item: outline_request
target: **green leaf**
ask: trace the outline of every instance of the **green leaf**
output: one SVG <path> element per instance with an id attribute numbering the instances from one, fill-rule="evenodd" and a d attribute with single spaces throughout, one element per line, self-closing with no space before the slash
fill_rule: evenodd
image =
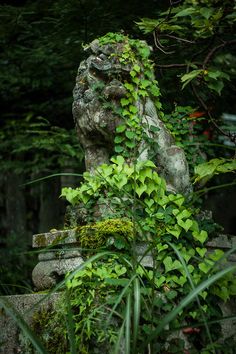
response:
<path id="1" fill-rule="evenodd" d="M 122 125 L 120 125 L 116 127 L 116 131 L 117 133 L 121 133 L 125 131 L 127 128 L 128 127 L 124 124 Z"/>
<path id="2" fill-rule="evenodd" d="M 213 81 L 208 83 L 207 85 L 211 90 L 215 91 L 220 95 L 222 90 L 224 86 L 224 85 L 223 81 L 219 80 L 215 81 L 213 83 Z"/>
<path id="3" fill-rule="evenodd" d="M 120 145 L 116 145 L 114 149 L 116 153 L 120 153 L 123 152 L 124 148 L 124 147 Z"/>
<path id="4" fill-rule="evenodd" d="M 143 90 L 144 89 L 150 85 L 150 81 L 148 80 L 142 79 L 140 82 L 140 86 Z"/>
<path id="5" fill-rule="evenodd" d="M 166 231 L 169 232 L 169 233 L 177 238 L 178 238 L 181 233 L 181 228 L 176 224 L 172 227 L 166 227 Z"/>
<path id="6" fill-rule="evenodd" d="M 136 143 L 132 141 L 126 141 L 125 144 L 128 148 L 132 149 L 136 147 Z"/>
<path id="7" fill-rule="evenodd" d="M 206 240 L 208 236 L 207 232 L 204 230 L 199 231 L 201 232 L 193 231 L 193 233 L 192 233 L 194 238 L 199 241 L 203 244 Z"/>
<path id="8" fill-rule="evenodd" d="M 136 114 L 138 112 L 138 108 L 136 106 L 132 105 L 131 105 L 128 107 L 130 112 L 134 114 Z"/>
<path id="9" fill-rule="evenodd" d="M 177 277 L 175 274 L 172 278 L 173 281 L 177 284 L 181 286 L 185 284 L 187 280 L 188 279 L 184 276 Z"/>
<path id="10" fill-rule="evenodd" d="M 155 277 L 154 281 L 156 286 L 159 288 L 166 280 L 166 277 L 162 276 L 158 277 Z"/>
<path id="11" fill-rule="evenodd" d="M 186 232 L 190 229 L 193 224 L 193 221 L 190 219 L 188 219 L 184 221 L 181 218 L 180 220 L 177 216 L 177 221 L 178 225 L 182 227 Z"/>
<path id="12" fill-rule="evenodd" d="M 121 98 L 120 102 L 122 107 L 129 105 L 130 102 L 129 99 L 125 98 Z"/>
<path id="13" fill-rule="evenodd" d="M 142 194 L 146 191 L 147 187 L 145 184 L 138 185 L 136 184 L 135 192 L 138 194 L 139 198 L 140 198 Z"/>
<path id="14" fill-rule="evenodd" d="M 183 83 L 182 88 L 182 89 L 192 80 L 198 76 L 203 73 L 203 70 L 201 69 L 197 69 L 199 70 L 194 70 L 188 73 L 183 75 L 181 78 L 181 82 Z"/>
<path id="15" fill-rule="evenodd" d="M 134 70 L 133 70 L 129 72 L 131 73 L 130 74 L 133 79 L 137 74 Z"/>
<path id="16" fill-rule="evenodd" d="M 193 7 L 187 7 L 187 8 L 180 11 L 176 13 L 174 17 L 184 17 L 189 15 L 193 15 L 191 14 L 196 13 L 196 9 Z"/>
<path id="17" fill-rule="evenodd" d="M 199 255 L 203 258 L 205 255 L 207 251 L 207 249 L 206 248 L 202 248 L 196 247 L 196 250 Z"/>
<path id="18" fill-rule="evenodd" d="M 202 16 L 207 19 L 209 19 L 213 14 L 215 10 L 214 8 L 202 7 L 201 7 L 199 11 Z"/>
<path id="19" fill-rule="evenodd" d="M 116 136 L 114 140 L 115 144 L 120 144 L 124 139 L 124 137 L 122 136 Z"/>
<path id="20" fill-rule="evenodd" d="M 135 64 L 133 67 L 133 71 L 134 70 L 139 73 L 141 69 L 139 65 Z"/>
<path id="21" fill-rule="evenodd" d="M 128 91 L 133 91 L 134 90 L 134 86 L 133 85 L 129 83 L 125 83 L 124 86 Z"/>
<path id="22" fill-rule="evenodd" d="M 181 261 L 176 260 L 172 261 L 172 258 L 169 256 L 167 256 L 163 261 L 165 267 L 165 271 L 166 273 L 170 271 L 176 270 L 177 269 L 182 268 L 182 266 L 180 262 Z"/>
<path id="23" fill-rule="evenodd" d="M 131 140 L 135 138 L 136 137 L 136 133 L 134 131 L 130 131 L 129 130 L 125 131 L 125 134 L 127 138 Z"/>
<path id="24" fill-rule="evenodd" d="M 160 96 L 160 89 L 156 86 L 154 86 L 152 85 L 149 90 L 150 90 L 151 94 L 156 97 Z"/>
<path id="25" fill-rule="evenodd" d="M 194 183 L 198 182 L 203 179 L 205 180 L 203 181 L 207 181 L 215 175 L 219 174 L 220 173 L 224 173 L 231 172 L 236 170 L 236 159 L 232 159 L 216 158 L 204 163 L 195 166 L 194 170 L 195 174 L 195 178 Z"/>

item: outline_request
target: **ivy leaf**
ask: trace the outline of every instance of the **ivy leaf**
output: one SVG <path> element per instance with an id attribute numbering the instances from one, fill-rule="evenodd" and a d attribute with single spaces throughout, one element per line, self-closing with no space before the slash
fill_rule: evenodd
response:
<path id="1" fill-rule="evenodd" d="M 124 86 L 128 91 L 133 91 L 134 90 L 134 86 L 133 85 L 129 83 L 125 83 Z"/>
<path id="2" fill-rule="evenodd" d="M 152 95 L 156 97 L 160 96 L 160 90 L 157 86 L 153 86 L 153 84 L 150 88 L 150 91 Z"/>
<path id="3" fill-rule="evenodd" d="M 117 133 L 121 133 L 125 131 L 127 129 L 126 125 L 122 124 L 124 125 L 120 125 L 116 127 L 116 131 Z"/>
<path id="4" fill-rule="evenodd" d="M 231 172 L 236 170 L 236 159 L 232 159 L 216 158 L 204 163 L 195 166 L 194 170 L 195 174 L 195 178 L 194 183 L 198 182 L 203 179 L 204 179 L 205 183 L 207 181 L 215 175 L 219 174 L 220 173 L 224 173 Z"/>
<path id="5" fill-rule="evenodd" d="M 180 234 L 181 234 L 181 228 L 176 224 L 175 223 L 174 227 L 166 227 L 166 229 L 170 234 L 174 236 L 178 239 Z"/>
<path id="6" fill-rule="evenodd" d="M 125 134 L 127 138 L 131 140 L 134 139 L 136 135 L 134 131 L 126 131 Z"/>
<path id="7" fill-rule="evenodd" d="M 211 261 L 210 263 L 209 261 L 205 262 L 207 261 L 200 263 L 198 266 L 200 270 L 206 274 L 211 269 L 213 264 L 215 263 Z"/>
<path id="8" fill-rule="evenodd" d="M 185 276 L 183 276 L 177 277 L 175 274 L 171 279 L 176 283 L 181 286 L 185 284 L 187 280 Z"/>
<path id="9" fill-rule="evenodd" d="M 111 158 L 111 161 L 117 165 L 119 166 L 123 166 L 124 162 L 125 161 L 123 156 L 119 155 L 118 156 Z"/>
<path id="10" fill-rule="evenodd" d="M 183 221 L 181 218 L 180 220 L 177 216 L 177 221 L 178 225 L 182 227 L 186 232 L 190 229 L 193 224 L 193 221 L 190 219 L 185 220 L 187 221 Z"/>
<path id="11" fill-rule="evenodd" d="M 127 184 L 128 180 L 125 174 L 120 174 L 117 176 L 115 176 L 115 180 L 116 180 L 115 184 L 118 189 L 121 190 L 124 186 L 125 185 Z"/>
<path id="12" fill-rule="evenodd" d="M 136 184 L 135 192 L 138 194 L 139 198 L 140 198 L 142 194 L 146 191 L 147 187 L 145 184 L 142 184 L 138 185 Z"/>
<path id="13" fill-rule="evenodd" d="M 139 65 L 135 64 L 133 67 L 133 71 L 134 70 L 138 73 L 139 73 L 141 69 Z"/>
<path id="14" fill-rule="evenodd" d="M 116 145 L 114 149 L 116 153 L 120 153 L 123 152 L 124 148 L 124 147 L 120 145 Z"/>
<path id="15" fill-rule="evenodd" d="M 121 98 L 120 102 L 122 107 L 129 105 L 130 101 L 129 103 L 129 99 L 125 98 Z"/>
<path id="16" fill-rule="evenodd" d="M 205 255 L 207 251 L 207 249 L 206 248 L 202 248 L 196 247 L 196 250 L 199 255 L 203 258 Z"/>
<path id="17" fill-rule="evenodd" d="M 154 203 L 154 201 L 155 200 L 146 198 L 145 197 L 144 202 L 150 209 Z"/>
<path id="18" fill-rule="evenodd" d="M 150 85 L 150 81 L 148 80 L 143 79 L 142 81 L 141 79 L 140 86 L 143 90 L 144 89 Z"/>
<path id="19" fill-rule="evenodd" d="M 193 233 L 192 233 L 194 238 L 199 241 L 203 244 L 206 240 L 208 236 L 207 232 L 204 230 L 199 231 L 201 232 L 193 231 Z"/>
<path id="20" fill-rule="evenodd" d="M 125 144 L 128 148 L 132 149 L 136 147 L 136 143 L 132 141 L 126 141 Z"/>
<path id="21" fill-rule="evenodd" d="M 163 276 L 159 277 L 156 277 L 155 280 L 155 285 L 159 288 L 166 280 L 167 279 Z"/>
<path id="22" fill-rule="evenodd" d="M 136 114 L 138 112 L 138 108 L 136 106 L 132 105 L 129 106 L 129 111 L 134 114 Z"/>
<path id="23" fill-rule="evenodd" d="M 120 144 L 124 139 L 124 137 L 122 136 L 116 136 L 114 140 L 115 144 Z"/>
<path id="24" fill-rule="evenodd" d="M 178 269 L 182 268 L 182 266 L 179 260 L 176 260 L 172 261 L 172 258 L 169 256 L 167 256 L 163 261 L 165 268 L 165 272 L 167 272 Z"/>
<path id="25" fill-rule="evenodd" d="M 136 75 L 136 72 L 133 70 L 129 72 L 131 73 L 130 74 L 133 79 Z"/>

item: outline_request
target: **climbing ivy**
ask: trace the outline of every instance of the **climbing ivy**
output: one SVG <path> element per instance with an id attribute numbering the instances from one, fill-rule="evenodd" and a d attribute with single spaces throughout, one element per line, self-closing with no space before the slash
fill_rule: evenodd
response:
<path id="1" fill-rule="evenodd" d="M 214 353 L 217 346 L 218 328 L 210 326 L 206 323 L 222 314 L 216 305 L 217 299 L 228 300 L 232 295 L 236 295 L 236 282 L 231 271 L 222 278 L 216 278 L 221 266 L 225 266 L 226 256 L 220 249 L 208 254 L 207 246 L 210 236 L 199 221 L 199 210 L 190 205 L 188 200 L 182 194 L 174 194 L 167 191 L 165 181 L 157 174 L 157 167 L 151 160 L 139 161 L 135 160 L 137 146 L 145 136 L 145 127 L 141 127 L 141 119 L 135 102 L 150 97 L 154 100 L 159 116 L 164 119 L 159 100 L 160 92 L 153 74 L 153 63 L 148 59 L 149 47 L 143 42 L 129 39 L 122 34 L 110 34 L 100 39 L 100 44 L 124 42 L 122 54 L 114 53 L 121 64 L 132 66 L 128 79 L 123 83 L 127 93 L 120 101 L 120 112 L 123 122 L 116 128 L 115 147 L 115 156 L 111 157 L 110 164 L 99 165 L 93 173 L 84 172 L 84 181 L 77 189 L 63 188 L 61 196 L 66 198 L 72 205 L 83 209 L 85 225 L 77 227 L 79 244 L 88 249 L 89 255 L 97 249 L 104 248 L 114 256 L 113 261 L 105 259 L 91 265 L 68 278 L 67 286 L 71 294 L 73 307 L 75 311 L 74 320 L 79 330 L 77 339 L 80 350 L 92 353 L 91 342 L 100 343 L 104 342 L 107 350 L 107 343 L 116 345 L 115 353 L 121 347 L 121 338 L 125 337 L 125 349 L 127 353 L 147 352 L 158 353 L 184 351 L 184 344 L 170 339 L 167 333 L 159 334 L 157 339 L 155 328 L 160 328 L 160 318 L 166 319 L 184 297 L 188 297 L 192 290 L 198 303 L 191 302 L 174 316 L 173 322 L 167 321 L 170 331 L 187 324 L 192 327 L 199 317 L 205 324 L 206 332 Z M 152 264 L 144 268 L 142 261 L 147 253 L 152 260 Z M 199 342 L 202 350 L 207 344 L 205 334 L 201 333 Z M 139 256 L 138 249 L 139 245 L 145 245 L 146 251 Z M 200 289 L 204 281 L 208 284 L 196 293 L 196 288 Z M 131 322 L 134 327 L 132 338 L 130 334 Z M 120 232 L 125 225 L 129 232 Z M 198 350 L 193 341 L 192 348 Z M 210 327 L 215 330 L 210 335 Z M 211 279 L 217 279 L 213 285 Z M 104 327 L 104 318 L 108 318 Z"/>
<path id="2" fill-rule="evenodd" d="M 145 139 L 145 128 L 144 124 L 141 124 L 141 117 L 135 102 L 144 101 L 146 97 L 150 97 L 154 100 L 156 108 L 160 116 L 164 116 L 161 110 L 161 103 L 159 99 L 160 93 L 157 81 L 154 76 L 153 63 L 149 58 L 150 54 L 150 48 L 146 42 L 129 38 L 129 37 L 122 34 L 109 33 L 99 39 L 99 44 L 104 45 L 110 43 L 117 43 L 122 42 L 122 53 L 112 53 L 111 56 L 115 56 L 122 65 L 130 65 L 131 69 L 129 73 L 129 79 L 125 80 L 123 84 L 126 90 L 126 96 L 120 99 L 120 114 L 123 119 L 123 123 L 116 128 L 115 147 L 114 149 L 116 154 L 121 154 L 126 157 L 130 157 L 130 154 L 135 155 L 135 150 L 142 139 Z"/>

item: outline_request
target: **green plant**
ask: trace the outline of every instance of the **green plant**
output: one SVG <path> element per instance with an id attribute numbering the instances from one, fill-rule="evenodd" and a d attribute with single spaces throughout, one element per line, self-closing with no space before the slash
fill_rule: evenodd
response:
<path id="1" fill-rule="evenodd" d="M 117 292 L 116 300 L 113 306 L 109 306 L 109 298 L 95 297 L 98 305 L 97 310 L 104 306 L 109 313 L 107 327 L 100 327 L 106 334 L 106 328 L 112 325 L 111 318 L 115 318 L 120 330 L 116 339 L 115 352 L 119 352 L 120 346 L 125 346 L 125 353 L 164 352 L 183 350 L 189 340 L 183 338 L 183 343 L 177 335 L 171 337 L 170 333 L 185 326 L 194 326 L 197 318 L 201 318 L 205 331 L 201 331 L 198 339 L 190 341 L 193 352 L 202 349 L 210 342 L 212 352 L 214 353 L 218 345 L 219 326 L 211 326 L 211 321 L 218 318 L 221 313 L 219 307 L 215 305 L 217 297 L 225 301 L 235 294 L 235 280 L 232 272 L 233 268 L 225 272 L 219 270 L 227 257 L 220 249 L 208 254 L 206 245 L 210 235 L 205 230 L 200 228 L 197 219 L 198 210 L 190 206 L 184 196 L 167 192 L 165 181 L 158 175 L 156 165 L 151 161 L 136 161 L 136 146 L 145 133 L 139 128 L 140 119 L 133 103 L 140 96 L 151 95 L 149 78 L 145 71 L 150 63 L 143 58 L 143 69 L 135 62 L 131 48 L 135 45 L 138 52 L 142 46 L 129 40 L 124 48 L 124 52 L 118 60 L 133 64 L 130 81 L 124 83 L 127 90 L 127 97 L 121 99 L 121 113 L 125 123 L 117 127 L 117 135 L 115 139 L 115 152 L 122 155 L 112 156 L 110 165 L 102 164 L 92 174 L 84 172 L 84 182 L 77 189 L 63 188 L 62 195 L 73 205 L 80 206 L 87 210 L 87 221 L 93 223 L 81 227 L 81 231 L 86 230 L 86 244 L 88 248 L 91 236 L 91 248 L 103 246 L 119 253 L 118 264 L 125 265 L 126 273 L 125 281 L 111 280 L 110 274 L 105 272 L 107 277 L 100 284 L 113 284 Z M 110 231 L 100 229 L 100 225 L 111 222 L 114 218 L 122 220 L 128 218 L 133 226 L 133 238 L 123 238 L 123 245 L 116 241 L 117 234 L 113 234 L 114 242 L 110 243 L 105 240 Z M 74 305 L 82 303 L 79 292 L 81 284 L 80 277 L 87 276 L 93 267 L 87 270 L 79 271 L 67 284 L 72 294 L 76 293 Z M 161 114 L 181 143 L 181 138 L 187 134 L 185 123 L 181 119 L 181 129 L 175 129 L 171 120 Z M 125 40 L 121 35 L 108 34 L 99 41 L 103 43 Z M 79 318 L 83 321 L 91 320 L 91 315 L 95 323 L 98 316 L 93 309 L 83 318 L 79 308 Z M 204 174 L 212 174 L 220 172 L 209 164 L 205 166 Z M 147 269 L 141 264 L 146 255 L 151 256 L 152 262 Z M 145 243 L 147 248 L 140 256 L 137 251 L 140 243 Z M 92 292 L 99 279 L 95 279 L 90 288 Z M 145 84 L 140 90 L 141 80 L 145 77 Z M 99 267 L 106 267 L 106 263 L 99 263 Z M 91 274 L 96 274 L 97 264 Z M 176 109 L 176 117 L 181 112 Z M 192 300 L 197 300 L 197 308 Z M 168 324 L 168 332 L 163 329 Z M 98 334 L 95 342 L 100 340 Z M 177 303 L 181 304 L 174 310 Z M 75 309 L 75 324 L 77 314 Z M 121 255 L 119 249 L 124 251 Z M 90 335 L 87 331 L 88 340 Z"/>
<path id="2" fill-rule="evenodd" d="M 121 288 L 116 288 L 119 301 L 113 310 L 119 313 L 118 317 L 127 310 L 129 291 L 133 294 L 131 283 L 137 278 L 140 284 L 141 300 L 141 311 L 139 327 L 139 347 L 152 332 L 151 328 L 160 326 L 160 317 L 172 312 L 179 301 L 186 295 L 206 281 L 211 282 L 211 278 L 220 270 L 219 266 L 225 261 L 224 254 L 220 249 L 208 255 L 206 245 L 208 238 L 207 232 L 199 228 L 196 218 L 197 210 L 188 207 L 184 197 L 179 194 L 175 195 L 166 192 L 164 180 L 160 178 L 156 172 L 156 167 L 151 161 L 139 162 L 135 164 L 127 164 L 122 156 L 112 158 L 112 164 L 99 166 L 94 176 L 85 172 L 85 182 L 76 190 L 64 189 L 62 194 L 73 203 L 83 202 L 91 208 L 91 200 L 94 206 L 98 203 L 106 200 L 110 210 L 122 218 L 129 217 L 133 224 L 133 238 L 123 238 L 124 252 L 119 258 L 119 262 L 126 265 L 128 275 L 122 289 L 121 283 L 117 282 Z M 215 306 L 216 296 L 226 301 L 235 293 L 235 280 L 232 273 L 219 279 L 212 287 L 198 292 L 199 307 L 190 302 L 184 311 L 178 313 L 169 330 L 183 326 L 192 326 L 197 318 L 202 318 L 205 323 L 208 332 L 210 333 L 207 322 L 220 316 L 220 309 Z M 135 246 L 140 242 L 146 242 L 154 260 L 154 268 L 148 270 L 142 267 L 138 260 Z M 168 336 L 161 332 L 158 344 L 152 336 L 149 345 L 155 353 L 160 351 L 162 341 L 170 348 L 172 343 L 168 343 Z M 106 235 L 109 234 L 109 228 L 105 229 L 103 237 L 106 248 L 115 249 L 119 252 L 120 246 L 119 239 L 113 243 L 105 242 Z M 99 222 L 86 226 L 86 230 L 100 229 L 99 225 L 113 221 L 106 218 L 108 214 L 106 213 L 100 217 L 106 221 Z M 90 241 L 92 249 L 95 241 L 94 232 L 86 233 L 86 247 Z M 75 290 L 78 302 L 80 287 L 76 282 L 70 286 L 71 291 Z M 217 334 L 212 336 L 208 334 L 213 342 L 217 338 Z M 95 283 L 91 283 L 91 291 L 95 287 Z M 115 240 L 117 235 L 111 233 Z M 125 288 L 125 284 L 129 284 L 128 288 Z M 148 308 L 153 309 L 149 313 Z M 97 247 L 102 245 L 98 242 Z M 97 265 L 93 266 L 97 269 Z"/>
<path id="3" fill-rule="evenodd" d="M 153 63 L 149 58 L 150 54 L 150 49 L 147 44 L 143 41 L 128 38 L 129 37 L 119 33 L 109 33 L 99 39 L 99 43 L 103 45 L 110 43 L 117 43 L 122 42 L 123 47 L 121 54 L 113 53 L 110 55 L 117 57 L 117 60 L 122 64 L 130 66 L 131 68 L 129 75 L 124 81 L 123 85 L 126 90 L 126 95 L 120 101 L 120 106 L 118 109 L 113 107 L 116 111 L 123 119 L 123 123 L 116 128 L 116 135 L 114 141 L 115 145 L 114 150 L 116 154 L 121 154 L 125 157 L 135 156 L 137 153 L 137 146 L 141 141 L 143 139 L 147 139 L 147 135 L 145 131 L 145 124 L 142 122 L 138 107 L 136 103 L 139 99 L 143 100 L 147 97 L 153 98 L 157 110 L 160 116 L 162 116 L 160 99 L 159 101 L 160 92 L 157 81 L 154 76 Z"/>

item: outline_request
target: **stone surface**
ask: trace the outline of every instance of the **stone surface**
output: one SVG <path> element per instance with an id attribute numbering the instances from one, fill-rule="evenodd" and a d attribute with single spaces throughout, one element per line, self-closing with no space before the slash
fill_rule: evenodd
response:
<path id="1" fill-rule="evenodd" d="M 17 295 L 7 296 L 1 297 L 10 303 L 22 316 L 29 326 L 31 324 L 34 313 L 42 309 L 47 309 L 55 304 L 61 293 L 55 293 L 46 298 L 45 299 L 45 294 L 35 294 Z M 0 354 L 17 354 L 15 353 L 28 354 L 23 350 L 21 349 L 20 342 L 19 338 L 20 330 L 12 318 L 7 315 L 4 310 L 0 306 Z M 40 301 L 43 301 L 38 305 L 36 304 Z"/>
<path id="2" fill-rule="evenodd" d="M 59 281 L 63 280 L 66 274 L 76 269 L 84 262 L 82 257 L 76 257 L 74 258 L 56 259 L 44 261 L 38 263 L 33 270 L 32 275 L 32 279 L 35 286 L 38 291 L 49 289 L 55 286 Z"/>
<path id="3" fill-rule="evenodd" d="M 129 73 L 133 67 L 129 64 L 121 64 L 118 58 L 124 50 L 127 41 L 112 44 L 100 45 L 98 40 L 94 40 L 86 51 L 90 51 L 88 58 L 81 62 L 78 71 L 74 91 L 73 114 L 80 142 L 83 146 L 85 151 L 85 157 L 86 169 L 92 172 L 99 165 L 103 163 L 109 163 L 109 158 L 113 155 L 114 142 L 116 127 L 123 122 L 123 118 L 114 112 L 120 105 L 120 99 L 126 96 L 126 89 L 122 83 L 129 81 Z M 143 127 L 143 133 L 147 138 L 151 138 L 158 147 L 155 151 L 155 157 L 152 158 L 154 151 L 153 146 L 144 139 L 140 143 L 137 147 L 139 160 L 143 160 L 152 159 L 158 167 L 159 173 L 166 179 L 168 190 L 185 194 L 191 191 L 191 185 L 189 177 L 188 165 L 183 150 L 175 145 L 173 138 L 159 118 L 152 97 L 139 98 L 136 102 L 137 116 L 141 118 L 141 123 Z M 138 65 L 143 69 L 143 63 L 138 60 Z M 153 71 L 153 79 L 156 78 Z"/>
<path id="4" fill-rule="evenodd" d="M 234 248 L 236 247 L 236 236 L 232 235 L 220 234 L 219 235 L 211 240 L 207 243 L 207 247 L 209 251 L 216 249 L 214 248 L 221 249 L 225 252 L 229 251 Z M 227 257 L 228 261 L 232 262 L 233 263 L 235 262 L 236 264 L 236 252 L 233 252 Z"/>
<path id="5" fill-rule="evenodd" d="M 72 244 L 76 246 L 78 243 L 76 239 L 76 229 L 72 229 L 70 230 L 57 230 L 33 235 L 32 247 L 35 248 L 45 248 L 49 246 L 58 246 L 68 244 L 66 245 Z"/>
<path id="6" fill-rule="evenodd" d="M 72 271 L 79 267 L 83 263 L 83 259 L 78 248 L 78 243 L 76 237 L 77 232 L 75 228 L 71 230 L 57 230 L 46 233 L 44 233 L 33 235 L 33 248 L 41 249 L 38 258 L 39 258 L 39 262 L 32 271 L 32 279 L 36 289 L 38 291 L 49 289 L 55 286 L 58 282 L 64 278 L 67 273 Z"/>

